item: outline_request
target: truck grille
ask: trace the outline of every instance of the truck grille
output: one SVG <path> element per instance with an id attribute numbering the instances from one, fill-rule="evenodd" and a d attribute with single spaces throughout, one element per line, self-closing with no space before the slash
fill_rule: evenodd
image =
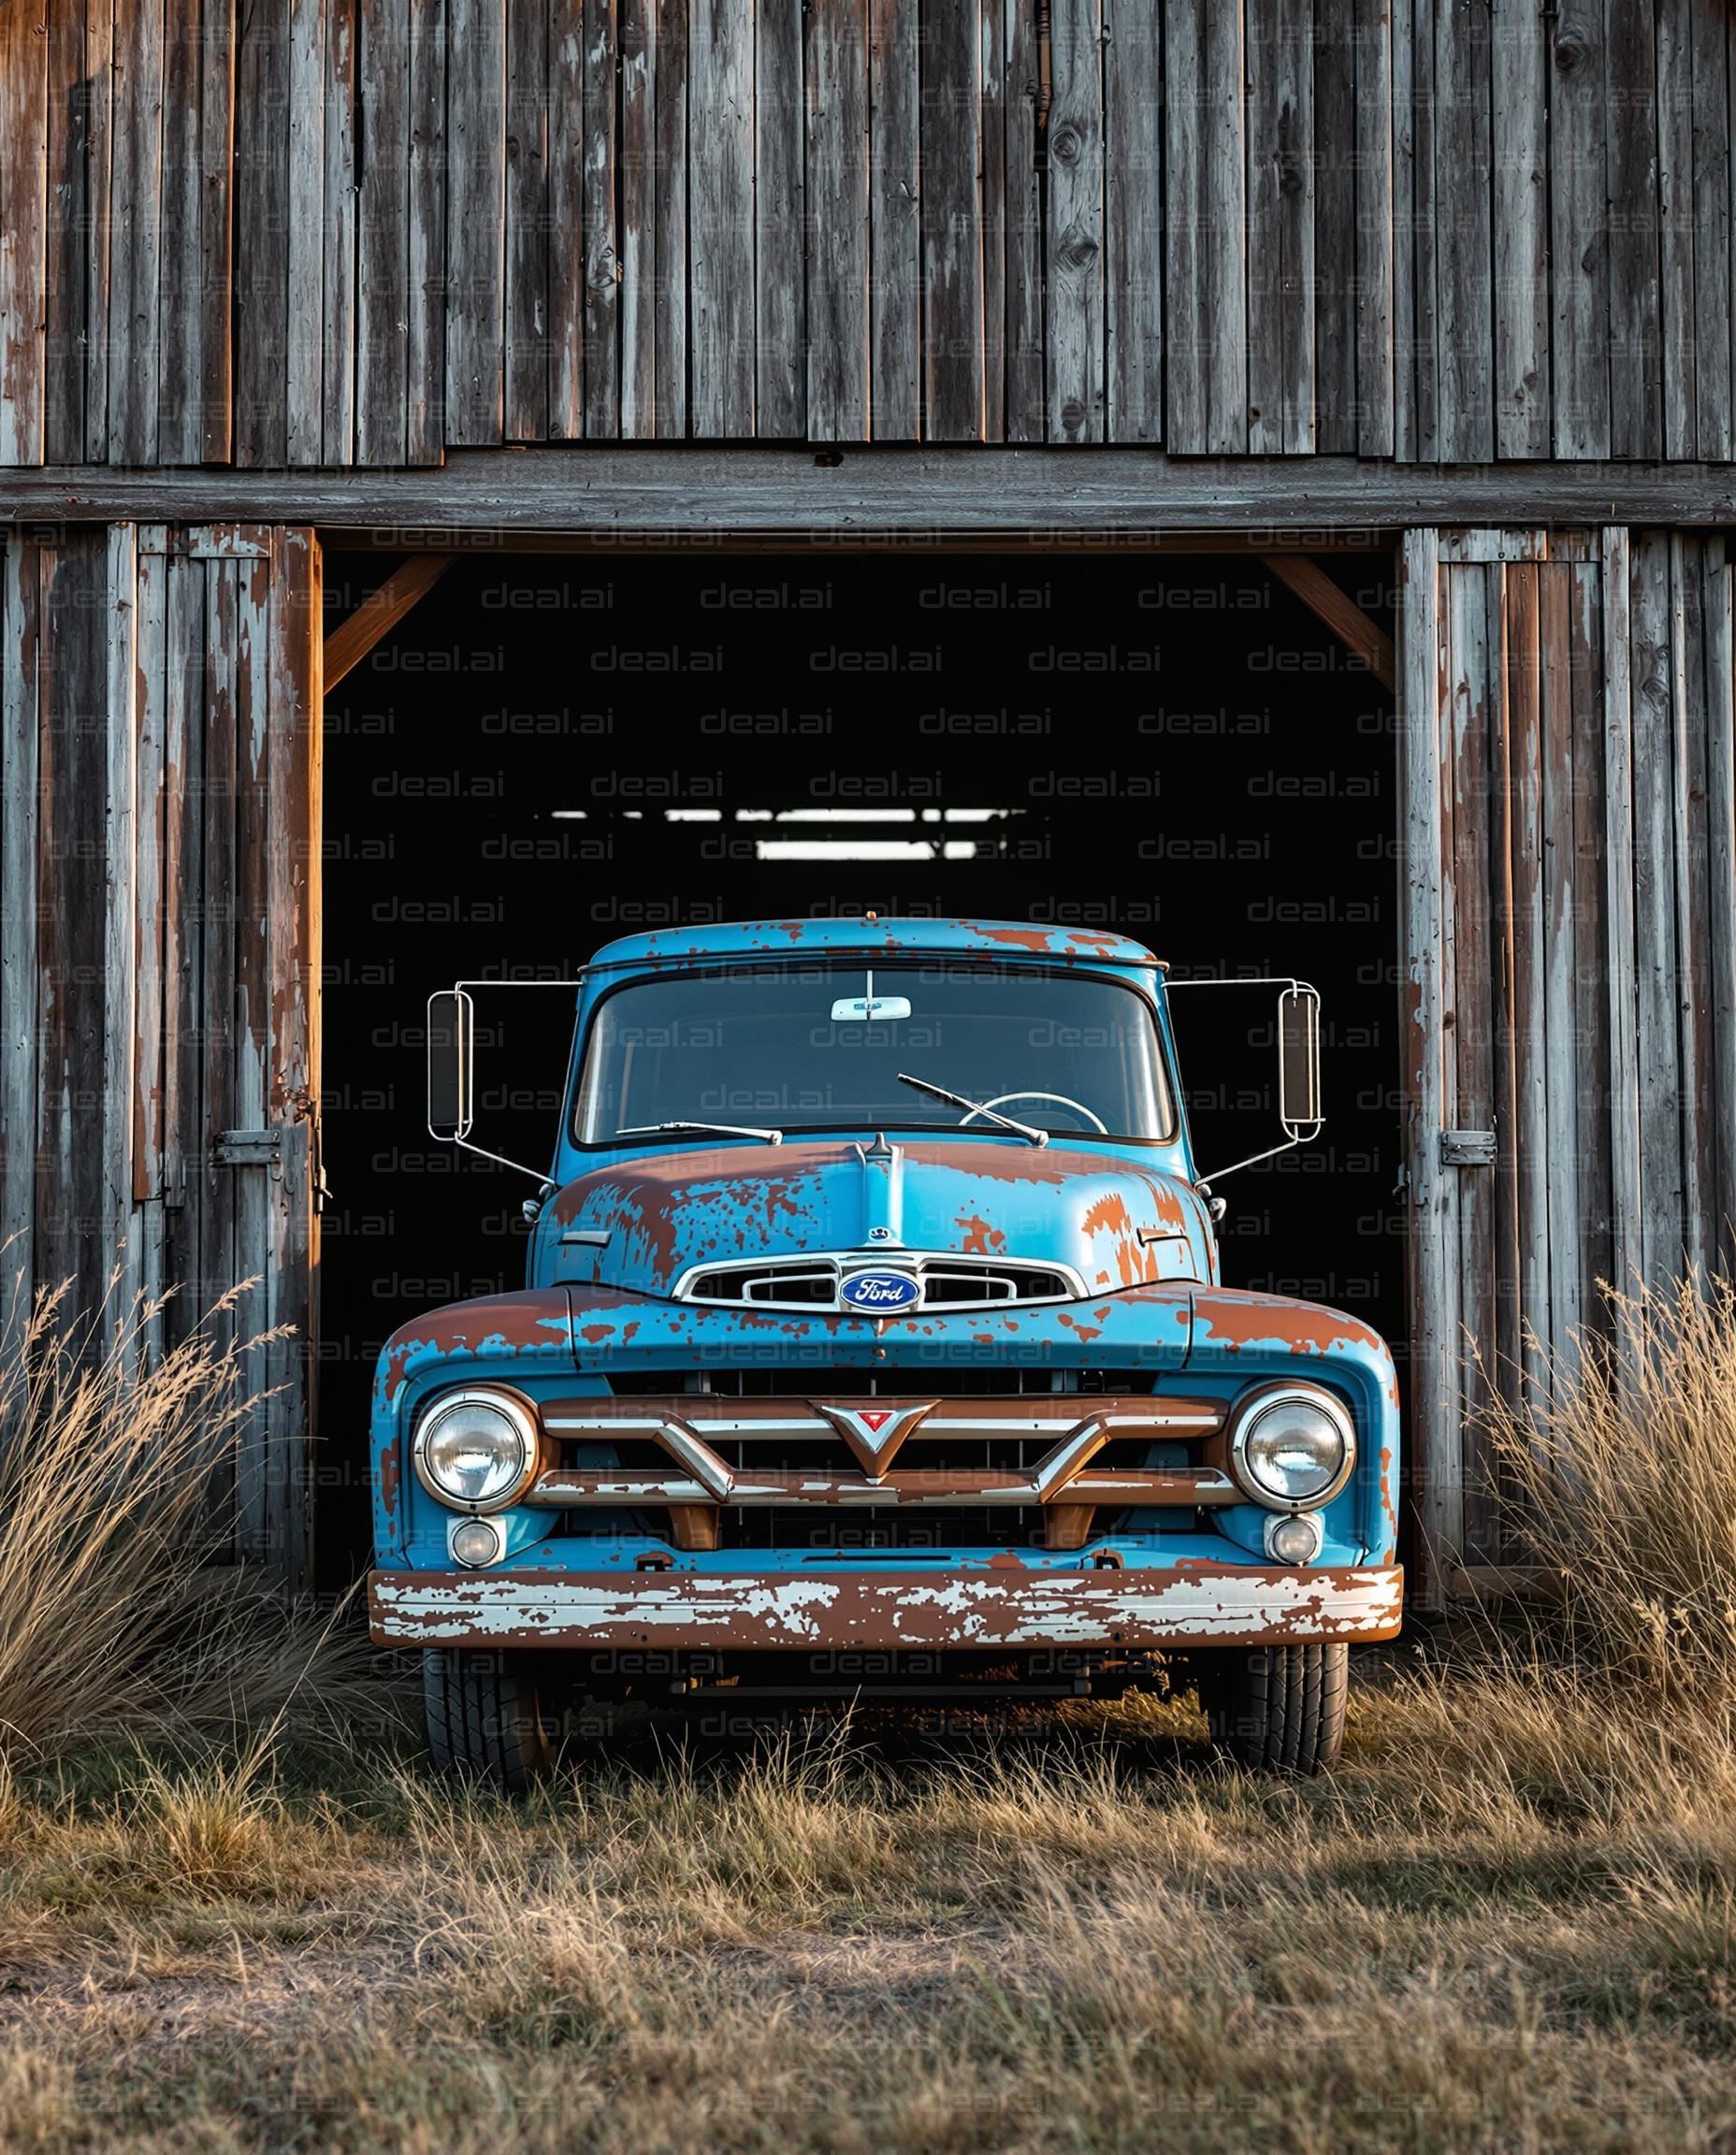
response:
<path id="1" fill-rule="evenodd" d="M 1082 1299 L 1088 1295 L 1084 1282 L 1070 1267 L 994 1257 L 861 1251 L 847 1252 L 801 1255 L 694 1267 L 681 1277 L 673 1291 L 675 1298 L 702 1305 L 811 1310 L 844 1308 L 840 1289 L 848 1273 L 862 1270 L 895 1272 L 914 1279 L 920 1291 L 919 1309 L 936 1312 Z"/>
<path id="2" fill-rule="evenodd" d="M 602 1526 L 605 1511 L 662 1512 L 677 1547 L 894 1548 L 1042 1540 L 1051 1549 L 1083 1546 L 1099 1508 L 1192 1510 L 1241 1500 L 1221 1455 L 1222 1401 L 1150 1395 L 1005 1394 L 976 1398 L 863 1393 L 859 1371 L 846 1391 L 734 1397 L 713 1393 L 584 1397 L 548 1403 L 542 1419 L 558 1452 L 522 1501 L 572 1515 L 579 1529 Z"/>

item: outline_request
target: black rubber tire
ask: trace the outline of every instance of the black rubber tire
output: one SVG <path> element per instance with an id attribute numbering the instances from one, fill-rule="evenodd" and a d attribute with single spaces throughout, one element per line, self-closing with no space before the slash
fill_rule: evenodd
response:
<path id="1" fill-rule="evenodd" d="M 1349 1685 L 1349 1646 L 1345 1642 L 1228 1648 L 1201 1658 L 1198 1689 L 1215 1745 L 1245 1768 L 1312 1775 L 1334 1763 L 1341 1749 Z"/>
<path id="2" fill-rule="evenodd" d="M 534 1659 L 522 1654 L 458 1649 L 431 1649 L 424 1652 L 424 1698 L 429 1752 L 439 1771 L 481 1781 L 509 1793 L 523 1793 L 547 1775 L 554 1763 L 560 1726 L 551 1715 Z"/>

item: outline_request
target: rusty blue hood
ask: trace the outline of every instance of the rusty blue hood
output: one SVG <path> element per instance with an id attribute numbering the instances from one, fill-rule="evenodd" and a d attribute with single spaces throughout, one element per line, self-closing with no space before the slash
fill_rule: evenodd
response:
<path id="1" fill-rule="evenodd" d="M 666 1297 L 692 1267 L 817 1252 L 932 1252 L 1061 1266 L 1075 1273 L 1087 1296 L 1159 1280 L 1211 1280 L 1211 1238 L 1202 1202 L 1182 1179 L 1111 1152 L 1056 1143 L 1037 1150 L 1005 1139 L 830 1140 L 774 1146 L 733 1145 L 643 1156 L 575 1178 L 553 1198 L 539 1232 L 538 1277 Z"/>

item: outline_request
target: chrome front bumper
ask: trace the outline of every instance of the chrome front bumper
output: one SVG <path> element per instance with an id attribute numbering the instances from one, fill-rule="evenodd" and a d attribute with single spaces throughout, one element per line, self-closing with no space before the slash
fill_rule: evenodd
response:
<path id="1" fill-rule="evenodd" d="M 378 1643 L 409 1646 L 762 1650 L 1147 1647 L 1388 1639 L 1402 1621 L 1403 1574 L 1401 1567 L 1305 1569 L 1191 1562 L 1172 1568 L 1040 1570 L 1007 1562 L 972 1569 L 740 1572 L 678 1569 L 599 1572 L 554 1570 L 375 1570 L 369 1577 L 370 1629 Z"/>

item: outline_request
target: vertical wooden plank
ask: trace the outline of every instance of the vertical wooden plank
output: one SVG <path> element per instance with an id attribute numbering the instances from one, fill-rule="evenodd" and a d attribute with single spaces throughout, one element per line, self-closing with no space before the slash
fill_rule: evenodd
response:
<path id="1" fill-rule="evenodd" d="M 1006 0 L 979 0 L 978 42 L 981 131 L 981 204 L 983 272 L 984 435 L 991 442 L 1005 440 L 1006 69 L 1005 65 Z"/>
<path id="2" fill-rule="evenodd" d="M 1491 799 L 1492 744 L 1500 692 L 1500 564 L 1454 567 L 1446 577 L 1451 660 L 1450 689 L 1452 941 L 1454 953 L 1452 1025 L 1455 1127 L 1497 1130 L 1498 1144 L 1509 1136 L 1497 1124 L 1495 1059 L 1500 975 L 1491 883 L 1499 801 Z M 1496 1523 L 1490 1496 L 1490 1460 L 1483 1420 L 1494 1381 L 1502 1378 L 1497 1178 L 1486 1169 L 1458 1169 L 1462 1324 L 1461 1389 L 1468 1414 L 1464 1434 L 1466 1544 L 1469 1552 L 1495 1554 Z"/>
<path id="3" fill-rule="evenodd" d="M 1049 116 L 1045 321 L 1048 354 L 1049 432 L 1050 441 L 1101 441 L 1105 430 L 1102 13 L 1100 0 L 1050 0 L 1052 100 Z"/>
<path id="4" fill-rule="evenodd" d="M 1203 280 L 1206 298 L 1205 355 L 1208 395 L 1208 447 L 1214 453 L 1238 455 L 1248 450 L 1248 414 L 1245 109 L 1244 90 L 1246 67 L 1242 7 L 1208 6 L 1203 40 L 1205 150 L 1202 203 Z"/>
<path id="5" fill-rule="evenodd" d="M 548 185 L 548 11 L 544 0 L 506 0 L 506 117 L 505 161 L 504 433 L 511 441 L 539 441 L 547 435 L 549 423 L 548 255 L 551 239 Z"/>
<path id="6" fill-rule="evenodd" d="M 807 258 L 808 340 L 807 413 L 810 438 L 822 441 L 867 439 L 869 427 L 869 306 L 868 30 L 862 0 L 817 0 L 807 13 L 806 84 L 808 209 Z"/>
<path id="7" fill-rule="evenodd" d="M 983 237 L 979 184 L 982 152 L 977 9 L 972 5 L 944 7 L 929 17 L 920 44 L 921 266 L 924 439 L 946 442 L 984 438 Z"/>
<path id="8" fill-rule="evenodd" d="M 445 230 L 446 439 L 452 445 L 495 445 L 503 428 L 505 0 L 449 0 L 450 38 L 446 101 L 447 217 Z"/>
<path id="9" fill-rule="evenodd" d="M 43 459 L 46 370 L 46 279 L 50 235 L 48 222 L 48 0 L 16 1 L 0 13 L 0 466 L 36 464 Z"/>
<path id="10" fill-rule="evenodd" d="M 684 439 L 688 427 L 687 327 L 688 313 L 687 114 L 687 0 L 658 0 L 656 101 L 657 143 L 655 219 L 656 292 L 654 330 L 656 398 L 655 431 L 659 439 Z M 809 244 L 804 231 L 799 238 L 805 259 Z"/>
<path id="11" fill-rule="evenodd" d="M 1392 0 L 1392 106 L 1394 232 L 1394 454 L 1398 460 L 1417 461 L 1423 454 L 1418 445 L 1421 426 L 1419 365 L 1424 340 L 1421 265 L 1422 229 L 1419 212 L 1425 158 L 1432 158 L 1416 78 L 1425 62 L 1425 49 L 1416 30 L 1416 16 L 1428 0 Z"/>
<path id="12" fill-rule="evenodd" d="M 584 0 L 584 107 L 585 127 L 583 200 L 585 240 L 585 423 L 588 439 L 613 439 L 619 431 L 620 366 L 618 344 L 618 240 L 616 225 L 615 116 L 616 0 Z M 744 355 L 751 371 L 751 349 Z"/>
<path id="13" fill-rule="evenodd" d="M 693 0 L 689 34 L 690 388 L 692 432 L 702 439 L 745 439 L 755 432 L 753 332 L 754 306 L 753 0 Z"/>
<path id="14" fill-rule="evenodd" d="M 1714 1174 L 1713 1210 L 1715 1264 L 1728 1274 L 1736 1264 L 1736 712 L 1733 708 L 1732 571 L 1720 546 L 1709 550 L 1705 569 L 1708 909 L 1710 931 L 1709 967 L 1713 1066 L 1709 1107 L 1714 1125 Z"/>
<path id="15" fill-rule="evenodd" d="M 1492 152 L 1494 167 L 1494 386 L 1496 454 L 1504 457 L 1547 457 L 1551 441 L 1550 380 L 1548 132 L 1543 21 L 1536 7 L 1524 0 L 1494 0 L 1493 40 L 1499 61 L 1493 79 Z"/>
<path id="16" fill-rule="evenodd" d="M 137 991 L 132 1087 L 132 1199 L 138 1206 L 161 1195 L 164 1138 L 164 925 L 167 893 L 166 882 L 166 779 L 167 743 L 167 533 L 163 526 L 139 528 L 137 571 L 136 700 L 137 896 L 134 961 Z"/>
<path id="17" fill-rule="evenodd" d="M 166 1279 L 163 1203 L 165 1064 L 164 1011 L 165 918 L 168 909 L 165 870 L 168 532 L 158 524 L 138 528 L 136 589 L 136 797 L 135 1019 L 131 1055 L 131 1237 L 137 1248 L 137 1277 L 146 1306 L 143 1351 L 148 1364 L 161 1358 L 166 1330 L 161 1304 Z"/>
<path id="18" fill-rule="evenodd" d="M 158 245 L 161 231 L 164 34 L 163 0 L 115 0 L 116 55 L 111 83 L 111 226 L 109 239 L 108 397 L 107 455 L 109 461 L 139 465 L 156 461 L 159 319 Z"/>
<path id="19" fill-rule="evenodd" d="M 448 34 L 445 0 L 415 0 L 410 11 L 409 150 L 408 399 L 406 457 L 412 465 L 439 463 L 445 443 L 446 309 L 442 282 L 448 202 L 445 123 Z"/>
<path id="20" fill-rule="evenodd" d="M 294 528 L 274 533 L 270 558 L 268 680 L 270 739 L 265 799 L 267 934 L 271 994 L 267 1114 L 280 1134 L 283 1171 L 275 1179 L 262 1175 L 268 1209 L 268 1323 L 294 1329 L 270 1352 L 272 1398 L 267 1430 L 266 1546 L 292 1586 L 305 1583 L 311 1544 L 310 1448 L 313 1424 L 317 1309 L 313 1289 L 318 1251 L 318 1224 L 311 1172 L 321 1078 L 318 1028 L 320 792 L 319 556 L 311 531 Z"/>
<path id="21" fill-rule="evenodd" d="M 45 281 L 43 458 L 51 463 L 82 462 L 86 456 L 84 354 L 87 297 L 85 258 L 88 215 L 92 84 L 85 63 L 83 12 L 77 0 L 49 10 L 44 0 L 48 48 L 46 66 L 47 194 L 44 268 Z"/>
<path id="22" fill-rule="evenodd" d="M 1578 1116 L 1579 1244 L 1578 1322 L 1594 1325 L 1603 1314 L 1597 1282 L 1615 1280 L 1612 1166 L 1612 985 L 1607 976 L 1609 916 L 1605 758 L 1604 575 L 1600 557 L 1570 567 L 1570 673 L 1566 692 L 1571 768 L 1571 842 L 1574 975 L 1573 1030 L 1563 1045 L 1572 1066 L 1564 1078 L 1574 1087 Z M 1558 1289 L 1563 1276 L 1558 1263 L 1554 1279 Z"/>
<path id="23" fill-rule="evenodd" d="M 1248 0 L 1249 156 L 1248 236 L 1249 448 L 1251 453 L 1305 453 L 1314 446 L 1314 117 L 1309 0 Z"/>
<path id="24" fill-rule="evenodd" d="M 245 1252 L 238 1249 L 236 1218 L 238 1185 L 235 1171 L 217 1161 L 216 1133 L 237 1126 L 237 977 L 239 584 L 241 565 L 232 557 L 210 561 L 207 567 L 204 654 L 205 738 L 200 847 L 205 868 L 199 1021 L 203 1044 L 197 1152 L 201 1312 L 209 1312 L 246 1275 Z M 213 1498 L 223 1507 L 237 1546 L 245 1549 L 232 1511 L 237 1476 L 233 1457 Z M 239 1336 L 240 1323 L 233 1308 L 210 1319 L 212 1340 L 221 1347 Z"/>
<path id="25" fill-rule="evenodd" d="M 1114 0 L 1109 37 L 1105 47 L 1105 212 L 1107 260 L 1107 431 L 1112 441 L 1157 444 L 1163 440 L 1163 271 L 1161 31 L 1160 0 Z"/>
<path id="26" fill-rule="evenodd" d="M 91 890 L 91 863 L 107 864 L 108 543 L 105 532 L 70 533 L 48 559 L 38 647 L 40 846 L 37 890 L 37 1140 L 34 1237 L 36 1281 L 51 1288 L 71 1281 L 73 1309 L 93 1311 L 102 1301 L 107 1277 L 103 1098 L 108 994 L 108 904 Z"/>
<path id="27" fill-rule="evenodd" d="M 627 439 L 649 439 L 656 433 L 657 0 L 620 0 L 621 81 L 621 282 L 620 286 L 621 434 Z M 799 104 L 788 123 L 801 127 Z"/>
<path id="28" fill-rule="evenodd" d="M 234 449 L 237 461 L 247 466 L 280 467 L 286 463 L 290 367 L 289 282 L 290 169 L 290 0 L 256 0 L 239 16 L 235 158 L 236 229 L 235 255 L 236 334 Z"/>
<path id="29" fill-rule="evenodd" d="M 1539 803 L 1536 900 L 1518 926 L 1522 960 L 1529 965 L 1537 988 L 1541 1039 L 1533 1043 L 1539 1091 L 1530 1144 L 1541 1146 L 1534 1161 L 1526 1154 L 1526 1225 L 1541 1237 L 1547 1266 L 1546 1304 L 1526 1311 L 1554 1353 L 1565 1356 L 1582 1318 L 1583 1150 L 1595 1135 L 1599 1103 L 1589 1093 L 1590 1042 L 1579 1042 L 1575 984 L 1580 954 L 1580 926 L 1576 910 L 1578 851 L 1576 825 L 1575 694 L 1584 684 L 1576 671 L 1573 643 L 1577 563 L 1550 561 L 1536 569 L 1539 603 Z M 1527 1373 L 1535 1389 L 1541 1373 L 1527 1359 Z"/>
<path id="30" fill-rule="evenodd" d="M 330 466 L 355 461 L 356 270 L 356 190 L 355 90 L 357 0 L 326 0 L 323 206 L 325 239 L 322 262 L 324 331 L 322 460 Z"/>
<path id="31" fill-rule="evenodd" d="M 234 1127 L 258 1131 L 268 1123 L 271 1086 L 271 1011 L 275 991 L 269 918 L 271 710 L 270 559 L 252 556 L 239 561 L 235 613 L 234 1020 L 231 1046 Z M 233 1180 L 236 1278 L 256 1280 L 239 1306 L 241 1321 L 251 1338 L 268 1323 L 274 1241 L 270 1171 L 258 1165 L 219 1167 Z M 240 1435 L 237 1480 L 238 1543 L 244 1554 L 264 1558 L 268 1553 L 268 1490 L 272 1414 L 269 1402 L 254 1410 Z M 262 1394 L 276 1373 L 268 1349 L 255 1346 L 243 1356 L 244 1381 L 250 1394 Z"/>
<path id="32" fill-rule="evenodd" d="M 1044 74 L 1037 30 L 1037 0 L 1005 0 L 1005 87 L 1004 104 L 1005 175 L 1005 439 L 1011 442 L 1042 441 L 1046 431 L 1043 273 L 1043 210 L 1037 144 L 1037 115 Z"/>
<path id="33" fill-rule="evenodd" d="M 1314 446 L 1323 453 L 1356 453 L 1359 430 L 1356 397 L 1357 354 L 1361 337 L 1357 211 L 1358 167 L 1365 147 L 1357 121 L 1357 72 L 1363 64 L 1361 0 L 1316 0 L 1312 22 L 1313 169 L 1313 243 L 1318 294 L 1312 302 L 1316 408 Z"/>
<path id="34" fill-rule="evenodd" d="M 38 663 L 43 550 L 15 531 L 0 542 L 0 1344 L 14 1346 L 29 1310 L 35 1276 L 33 1253 L 37 1113 L 37 887 L 39 838 L 38 767 L 40 723 Z"/>
<path id="35" fill-rule="evenodd" d="M 327 8 L 342 0 L 288 0 L 287 113 L 288 144 L 286 266 L 287 312 L 286 443 L 290 465 L 318 465 L 325 455 L 325 368 L 328 357 L 336 373 L 341 368 L 341 347 L 328 344 L 324 318 L 326 256 L 336 239 L 336 224 L 328 228 L 325 197 L 326 147 L 325 138 Z"/>
<path id="36" fill-rule="evenodd" d="M 1410 1251 L 1410 1416 L 1415 1443 L 1425 1597 L 1430 1592 L 1436 1564 L 1463 1549 L 1463 1470 L 1459 1446 L 1457 1182 L 1440 1160 L 1440 1131 L 1448 1126 L 1452 1105 L 1446 1047 L 1449 1040 L 1447 833 L 1440 700 L 1442 663 L 1437 534 L 1426 528 L 1407 531 L 1401 548 L 1401 673 L 1398 716 L 1398 766 L 1404 852 L 1401 1031 L 1407 1115 L 1406 1163 L 1411 1218 Z"/>
<path id="37" fill-rule="evenodd" d="M 919 169 L 922 154 L 919 68 L 919 9 L 890 0 L 869 0 L 868 138 L 869 142 L 869 430 L 877 441 L 916 440 L 921 431 L 922 350 L 921 236 Z"/>
<path id="38" fill-rule="evenodd" d="M 101 1208 L 97 1235 L 106 1268 L 119 1275 L 121 1309 L 128 1309 L 141 1283 L 138 1241 L 135 1233 L 133 1157 L 135 1057 L 137 1041 L 138 662 L 137 527 L 127 524 L 108 528 L 105 634 L 104 730 L 106 753 L 103 809 L 105 1012 L 102 1029 L 100 1108 Z"/>
<path id="39" fill-rule="evenodd" d="M 1550 117 L 1551 345 L 1554 377 L 1553 442 L 1557 457 L 1608 456 L 1611 439 L 1611 237 L 1606 153 L 1606 46 L 1601 0 L 1563 0 L 1548 41 Z"/>
<path id="40" fill-rule="evenodd" d="M 586 130 L 583 0 L 550 0 L 547 58 L 549 87 L 548 190 L 549 431 L 554 439 L 578 439 L 585 431 L 586 253 L 585 242 L 585 154 Z"/>
<path id="41" fill-rule="evenodd" d="M 1205 221 L 1204 55 L 1202 0 L 1165 0 L 1165 323 L 1166 442 L 1173 452 L 1194 455 L 1206 449 L 1209 433 L 1209 399 L 1207 365 L 1207 309 L 1202 279 L 1206 249 Z"/>
<path id="42" fill-rule="evenodd" d="M 1391 456 L 1396 447 L 1395 387 L 1396 181 L 1395 168 L 1393 25 L 1390 0 L 1356 0 L 1355 129 L 1356 309 L 1356 449 L 1365 456 Z"/>
<path id="43" fill-rule="evenodd" d="M 1697 368 L 1694 275 L 1695 218 L 1693 152 L 1692 0 L 1656 0 L 1657 180 L 1664 455 L 1669 457 L 1692 457 L 1696 441 Z"/>
<path id="44" fill-rule="evenodd" d="M 1675 995 L 1682 1112 L 1683 1196 L 1682 1233 L 1686 1270 L 1704 1268 L 1715 1241 L 1715 1171 L 1712 1085 L 1710 866 L 1707 855 L 1707 691 L 1703 579 L 1704 542 L 1672 533 L 1669 550 L 1671 661 L 1668 690 L 1671 730 L 1672 840 L 1675 928 Z"/>
<path id="45" fill-rule="evenodd" d="M 86 0 L 84 14 L 84 89 L 88 101 L 89 124 L 84 174 L 85 194 L 82 257 L 86 290 L 84 309 L 84 461 L 103 462 L 107 454 L 110 313 L 110 257 L 112 161 L 114 139 L 114 59 L 112 7 L 109 0 Z"/>
<path id="46" fill-rule="evenodd" d="M 1727 460 L 1732 454 L 1731 383 L 1732 244 L 1729 74 L 1730 10 L 1723 0 L 1691 0 L 1692 69 L 1692 131 L 1697 372 L 1696 454 L 1707 460 Z"/>
<path id="47" fill-rule="evenodd" d="M 1635 879 L 1635 764 L 1632 551 L 1626 528 L 1607 527 L 1601 540 L 1604 774 L 1604 845 L 1607 935 L 1608 1032 L 1611 1050 L 1611 1158 L 1613 1282 L 1625 1293 L 1643 1275 L 1644 1247 L 1641 1215 L 1640 1060 Z"/>
<path id="48" fill-rule="evenodd" d="M 171 1340 L 185 1336 L 199 1315 L 205 1277 L 199 1243 L 204 1135 L 202 1076 L 203 954 L 206 916 L 203 838 L 206 809 L 205 738 L 206 564 L 180 556 L 167 566 L 164 839 L 164 887 L 168 896 L 164 923 L 164 1105 L 163 1200 L 166 1276 L 181 1285 L 166 1327 Z"/>
<path id="49" fill-rule="evenodd" d="M 1684 1208 L 1674 877 L 1672 655 L 1669 540 L 1660 534 L 1637 537 L 1632 549 L 1631 678 L 1633 773 L 1634 973 L 1636 982 L 1642 1266 L 1646 1280 L 1660 1282 L 1682 1267 Z"/>
<path id="50" fill-rule="evenodd" d="M 1608 221 L 1610 271 L 1611 455 L 1619 457 L 1656 457 L 1665 455 L 1661 373 L 1663 364 L 1654 8 L 1649 0 L 1604 0 L 1605 49 L 1602 80 L 1599 87 L 1605 121 L 1607 201 L 1621 205 L 1621 215 Z"/>
<path id="51" fill-rule="evenodd" d="M 204 460 L 227 461 L 234 451 L 234 157 L 237 49 L 235 0 L 204 0 L 200 92 L 200 253 L 203 278 L 199 384 Z"/>
<path id="52" fill-rule="evenodd" d="M 410 32 L 407 0 L 359 0 L 357 70 L 362 129 L 357 220 L 357 317 L 356 453 L 368 464 L 400 464 L 408 460 L 410 269 Z"/>
<path id="53" fill-rule="evenodd" d="M 1439 455 L 1446 461 L 1485 461 L 1495 452 L 1489 354 L 1492 331 L 1491 186 L 1491 62 L 1489 12 L 1475 0 L 1440 0 L 1436 14 L 1436 196 L 1441 213 L 1436 239 Z"/>
<path id="54" fill-rule="evenodd" d="M 1520 1335 L 1522 1323 L 1546 1344 L 1553 1336 L 1553 1268 L 1549 1180 L 1556 1165 L 1571 1176 L 1572 1127 L 1556 1134 L 1550 1117 L 1548 1019 L 1553 955 L 1545 935 L 1547 872 L 1554 856 L 1544 815 L 1544 675 L 1566 676 L 1566 649 L 1545 641 L 1545 630 L 1565 627 L 1565 609 L 1553 605 L 1545 615 L 1541 580 L 1551 575 L 1558 585 L 1563 571 L 1527 562 L 1506 571 L 1505 674 L 1507 789 L 1511 840 L 1511 904 L 1506 929 L 1513 978 L 1512 1033 L 1505 1053 L 1512 1073 L 1506 1092 L 1512 1103 L 1514 1177 L 1510 1199 L 1516 1260 L 1513 1315 L 1503 1327 L 1512 1354 L 1524 1367 L 1530 1400 L 1546 1398 L 1546 1356 Z"/>
<path id="55" fill-rule="evenodd" d="M 803 40 L 801 13 L 779 0 L 755 0 L 756 267 L 756 432 L 762 438 L 801 439 L 805 433 L 806 359 L 803 233 L 804 229 Z"/>

